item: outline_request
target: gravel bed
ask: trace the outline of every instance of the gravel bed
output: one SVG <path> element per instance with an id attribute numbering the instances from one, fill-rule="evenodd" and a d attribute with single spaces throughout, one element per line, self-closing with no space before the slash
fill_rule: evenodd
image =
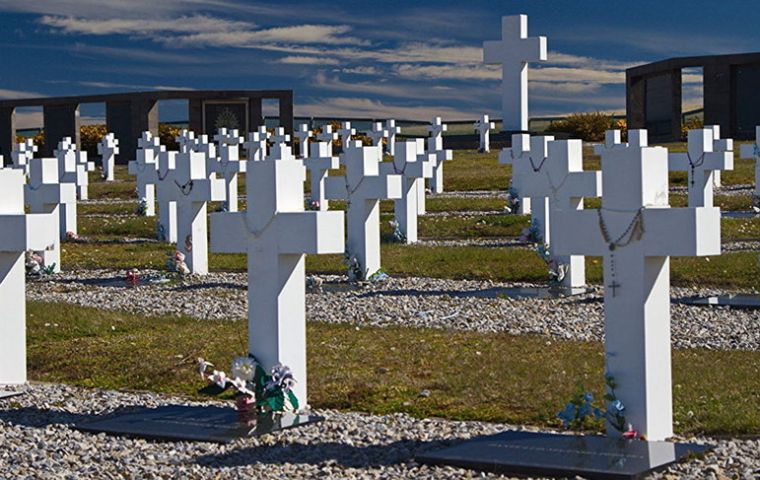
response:
<path id="1" fill-rule="evenodd" d="M 484 281 L 423 278 L 392 278 L 383 283 L 360 287 L 349 285 L 342 276 L 324 276 L 322 292 L 306 293 L 307 320 L 375 326 L 401 326 L 546 335 L 559 339 L 601 341 L 603 337 L 603 305 L 600 287 L 593 287 L 591 293 L 562 299 L 513 299 L 503 295 L 506 288 L 531 285 L 499 283 Z M 124 281 L 124 272 L 86 270 L 79 272 L 67 272 L 28 282 L 27 297 L 31 300 L 65 302 L 98 308 L 127 311 L 147 315 L 186 315 L 201 319 L 243 319 L 247 318 L 246 273 L 213 273 L 204 277 L 189 277 L 181 283 L 153 284 L 129 288 Z M 760 350 L 760 311 L 672 304 L 672 340 L 675 348 L 694 348 Z M 673 297 L 723 294 L 715 289 L 694 289 L 672 288 Z"/>
<path id="2" fill-rule="evenodd" d="M 417 464 L 413 459 L 416 454 L 477 436 L 513 429 L 536 431 L 536 429 L 478 422 L 457 422 L 440 419 L 416 419 L 404 414 L 376 415 L 325 410 L 314 411 L 327 419 L 322 423 L 255 438 L 241 439 L 226 445 L 197 442 L 158 442 L 79 432 L 72 428 L 75 424 L 124 407 L 176 404 L 198 404 L 178 397 L 164 396 L 146 392 L 121 392 L 79 388 L 55 384 L 31 384 L 24 395 L 0 402 L 0 434 L 3 448 L 0 454 L 0 470 L 5 478 L 212 478 L 217 479 L 258 478 L 265 479 L 304 478 L 385 479 L 409 478 L 422 479 L 501 478 L 505 477 L 448 467 L 430 467 Z M 695 459 L 673 466 L 655 478 L 755 478 L 760 472 L 760 441 L 749 439 L 730 439 L 688 438 L 679 440 L 713 444 L 718 447 L 702 459 Z"/>
<path id="3" fill-rule="evenodd" d="M 527 242 L 523 242 L 515 238 L 504 238 L 485 237 L 481 238 L 453 239 L 421 239 L 413 245 L 437 247 L 464 247 L 468 246 L 479 247 L 486 247 L 501 248 L 506 247 L 529 248 L 533 248 L 533 244 Z"/>

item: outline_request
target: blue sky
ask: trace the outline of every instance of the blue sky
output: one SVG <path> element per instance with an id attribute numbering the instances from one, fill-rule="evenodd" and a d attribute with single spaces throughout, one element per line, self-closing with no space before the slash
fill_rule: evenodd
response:
<path id="1" fill-rule="evenodd" d="M 760 3 L 753 1 L 554 1 L 438 1 L 268 2 L 233 0 L 0 0 L 0 98 L 115 92 L 170 88 L 207 89 L 219 88 L 294 89 L 297 115 L 413 118 L 428 119 L 435 114 L 450 120 L 473 118 L 482 113 L 500 116 L 499 67 L 482 64 L 482 41 L 499 39 L 501 15 L 528 13 L 530 36 L 544 35 L 548 37 L 549 61 L 530 69 L 530 116 L 561 114 L 577 111 L 624 111 L 624 68 L 672 56 L 760 51 Z M 698 73 L 684 75 L 685 103 L 699 103 L 702 81 Z M 161 120 L 184 120 L 183 105 L 161 104 Z M 102 107 L 84 107 L 83 117 L 102 117 Z M 40 115 L 21 111 L 21 123 L 32 122 Z"/>

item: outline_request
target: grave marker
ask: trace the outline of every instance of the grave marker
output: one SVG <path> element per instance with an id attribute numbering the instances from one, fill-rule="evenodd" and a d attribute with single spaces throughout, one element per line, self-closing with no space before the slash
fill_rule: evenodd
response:
<path id="1" fill-rule="evenodd" d="M 142 138 L 138 140 L 138 148 L 136 151 L 136 159 L 128 161 L 128 170 L 129 174 L 136 176 L 137 190 L 137 195 L 140 201 L 144 206 L 144 215 L 150 217 L 155 216 L 155 181 L 156 171 L 158 164 L 158 152 L 160 152 L 162 147 L 154 144 L 150 132 L 143 132 Z"/>
<path id="2" fill-rule="evenodd" d="M 153 173 L 153 177 L 152 181 L 155 186 L 159 211 L 157 226 L 157 240 L 168 243 L 178 243 L 178 222 L 177 203 L 173 200 L 169 200 L 167 195 L 162 196 L 157 194 L 161 185 L 172 175 L 172 171 L 176 169 L 176 159 L 179 152 L 164 150 L 158 153 L 157 168 Z M 201 152 L 193 152 L 202 154 L 205 160 L 207 157 Z"/>
<path id="3" fill-rule="evenodd" d="M 26 305 L 25 282 L 25 254 L 27 250 L 44 251 L 57 240 L 59 233 L 56 226 L 57 217 L 53 213 L 43 214 L 25 214 L 24 195 L 24 172 L 17 169 L 2 169 L 0 173 L 0 303 L 3 309 L 2 322 L 0 322 L 0 337 L 2 344 L 0 351 L 0 384 L 21 384 L 27 382 L 26 351 Z"/>
<path id="4" fill-rule="evenodd" d="M 316 138 L 319 141 L 328 143 L 328 151 L 331 155 L 333 152 L 333 142 L 338 140 L 339 137 L 337 132 L 333 132 L 332 125 L 326 123 L 322 128 L 322 132 L 317 135 Z"/>
<path id="5" fill-rule="evenodd" d="M 175 203 L 177 213 L 177 250 L 185 254 L 185 261 L 191 273 L 203 275 L 208 274 L 208 253 L 207 202 L 225 200 L 225 183 L 223 179 L 216 178 L 216 174 L 207 172 L 206 156 L 200 152 L 163 152 L 161 156 L 176 157 L 174 168 L 170 168 L 157 183 L 157 195 L 160 204 Z"/>
<path id="6" fill-rule="evenodd" d="M 554 240 L 554 251 L 561 254 L 603 255 L 605 289 L 604 298 L 606 369 L 618 385 L 614 393 L 625 407 L 626 422 L 649 440 L 662 440 L 672 436 L 672 402 L 670 320 L 670 256 L 697 256 L 716 255 L 720 253 L 720 210 L 713 207 L 668 208 L 668 153 L 664 147 L 647 147 L 645 130 L 630 136 L 628 147 L 606 150 L 602 157 L 602 174 L 604 195 L 601 209 L 566 211 L 554 218 L 558 230 L 577 231 L 577 235 L 562 235 Z"/>
<path id="7" fill-rule="evenodd" d="M 401 128 L 396 125 L 396 121 L 392 119 L 388 119 L 386 122 L 386 130 L 388 131 L 387 142 L 387 151 L 391 156 L 395 156 L 395 151 L 396 135 L 401 133 Z"/>
<path id="8" fill-rule="evenodd" d="M 114 181 L 114 173 L 115 157 L 119 152 L 119 142 L 113 133 L 107 133 L 97 146 L 98 153 L 101 155 L 101 160 L 102 174 L 105 181 Z"/>
<path id="9" fill-rule="evenodd" d="M 284 146 L 281 157 L 271 156 L 262 161 L 249 161 L 246 186 L 249 205 L 256 205 L 255 209 L 234 213 L 215 213 L 211 215 L 212 251 L 223 253 L 248 253 L 248 290 L 249 352 L 254 355 L 267 371 L 279 362 L 290 367 L 297 381 L 294 392 L 300 403 L 307 404 L 306 338 L 305 311 L 305 254 L 325 254 L 342 253 L 344 249 L 343 212 L 305 212 L 303 202 L 303 183 L 306 177 L 303 162 L 292 157 L 289 146 Z"/>
<path id="10" fill-rule="evenodd" d="M 194 149 L 195 141 L 196 141 L 194 132 L 190 130 L 186 129 L 182 129 L 179 134 L 175 139 L 178 145 L 180 153 L 186 153 Z"/>
<path id="11" fill-rule="evenodd" d="M 54 152 L 54 156 L 58 159 L 59 165 L 59 179 L 61 183 L 72 183 L 76 185 L 78 200 L 86 200 L 88 197 L 88 172 L 94 170 L 94 162 L 87 161 L 87 152 L 83 151 L 77 151 L 77 147 L 70 137 L 64 137 L 58 144 L 57 148 Z"/>
<path id="12" fill-rule="evenodd" d="M 13 167 L 24 171 L 24 173 L 28 175 L 28 169 L 29 161 L 34 157 L 34 153 L 38 151 L 38 147 L 34 143 L 33 139 L 27 139 L 26 141 L 20 142 L 16 145 L 16 149 L 11 152 L 11 159 Z"/>
<path id="13" fill-rule="evenodd" d="M 257 161 L 264 160 L 267 155 L 267 142 L 269 135 L 265 127 L 261 127 L 258 131 L 248 133 L 248 140 L 243 145 L 246 150 L 246 157 L 248 161 Z"/>
<path id="14" fill-rule="evenodd" d="M 346 176 L 329 176 L 325 181 L 325 190 L 327 199 L 344 199 L 348 200 L 347 213 L 348 221 L 347 252 L 349 259 L 355 259 L 357 263 L 358 279 L 368 279 L 380 269 L 380 199 L 400 199 L 402 195 L 402 180 L 400 175 L 382 173 L 379 168 L 380 146 L 363 146 L 359 140 L 349 144 L 347 149 L 340 156 L 341 163 L 346 166 Z"/>
<path id="15" fill-rule="evenodd" d="M 434 167 L 434 176 L 428 182 L 433 193 L 441 193 L 444 191 L 443 172 L 444 161 L 449 161 L 453 159 L 453 154 L 451 150 L 444 150 L 442 136 L 443 132 L 447 131 L 447 125 L 443 124 L 440 117 L 434 117 L 431 124 L 428 129 L 431 135 L 427 140 L 428 144 L 428 152 L 432 154 L 436 155 L 436 161 Z"/>
<path id="16" fill-rule="evenodd" d="M 383 128 L 383 124 L 380 122 L 374 122 L 371 130 L 367 135 L 373 140 L 373 145 L 378 146 L 382 146 L 382 140 L 389 137 L 389 133 L 387 129 Z"/>
<path id="17" fill-rule="evenodd" d="M 60 242 L 66 238 L 68 231 L 77 234 L 77 210 L 76 185 L 69 183 L 59 183 L 58 162 L 57 158 L 32 158 L 29 163 L 29 177 L 28 182 L 24 187 L 24 198 L 31 214 L 52 214 L 54 226 L 59 234 L 49 248 L 45 249 L 42 254 L 45 267 L 55 265 L 54 272 L 60 272 L 61 261 L 60 256 Z"/>
<path id="18" fill-rule="evenodd" d="M 529 195 L 523 193 L 522 179 L 529 178 L 532 172 L 540 171 L 548 157 L 548 143 L 554 140 L 553 136 L 531 136 L 527 134 L 513 134 L 512 139 L 512 147 L 503 149 L 499 156 L 499 163 L 512 165 L 512 189 L 516 190 L 520 198 L 520 214 L 531 214 L 533 221 L 539 224 L 542 239 L 547 238 L 548 215 L 549 206 L 548 198 L 542 197 L 534 199 Z"/>
<path id="19" fill-rule="evenodd" d="M 478 151 L 481 153 L 490 152 L 490 130 L 495 129 L 495 123 L 490 121 L 488 115 L 484 114 L 474 125 L 475 131 L 478 132 L 480 137 L 479 142 L 479 147 Z"/>
<path id="20" fill-rule="evenodd" d="M 395 174 L 401 176 L 402 188 L 402 197 L 394 201 L 394 208 L 395 220 L 407 244 L 418 242 L 417 227 L 419 192 L 418 184 L 422 183 L 424 188 L 424 178 L 432 178 L 433 172 L 434 157 L 426 160 L 424 155 L 418 155 L 418 141 L 400 142 L 395 148 L 396 154 L 391 162 L 380 163 L 381 172 L 387 175 Z"/>
<path id="21" fill-rule="evenodd" d="M 314 136 L 312 131 L 309 128 L 309 124 L 301 123 L 297 132 L 295 132 L 295 136 L 299 139 L 299 158 L 306 159 L 309 155 L 309 147 L 310 139 Z"/>
<path id="22" fill-rule="evenodd" d="M 669 171 L 687 171 L 688 201 L 690 207 L 713 207 L 713 188 L 714 184 L 713 175 L 715 170 L 733 170 L 733 151 L 713 152 L 714 145 L 713 130 L 708 128 L 688 130 L 687 153 L 669 153 Z"/>
<path id="23" fill-rule="evenodd" d="M 311 202 L 318 202 L 318 210 L 326 212 L 329 208 L 329 202 L 325 196 L 324 182 L 328 175 L 329 170 L 335 169 L 339 168 L 340 164 L 338 157 L 332 156 L 332 150 L 327 142 L 315 142 L 310 147 L 310 156 L 303 161 L 310 174 L 310 198 Z"/>
<path id="24" fill-rule="evenodd" d="M 244 144 L 244 138 L 239 135 L 237 129 L 228 130 L 224 128 L 220 128 L 217 135 L 213 138 L 219 143 L 219 158 L 207 159 L 207 172 L 220 174 L 225 184 L 225 189 L 226 207 L 227 211 L 234 212 L 238 211 L 238 173 L 245 173 L 246 163 L 241 161 L 239 155 L 239 145 Z"/>
<path id="25" fill-rule="evenodd" d="M 351 127 L 351 122 L 346 121 L 342 123 L 341 128 L 336 132 L 340 135 L 341 143 L 342 147 L 345 149 L 348 144 L 352 141 L 352 136 L 356 134 L 356 130 Z"/>
<path id="26" fill-rule="evenodd" d="M 502 131 L 509 132 L 527 132 L 529 127 L 528 106 L 528 62 L 547 61 L 547 44 L 546 37 L 528 37 L 527 23 L 528 19 L 527 15 L 502 16 L 502 39 L 497 41 L 486 41 L 483 45 L 483 56 L 485 64 L 502 64 L 502 114 L 503 122 Z"/>

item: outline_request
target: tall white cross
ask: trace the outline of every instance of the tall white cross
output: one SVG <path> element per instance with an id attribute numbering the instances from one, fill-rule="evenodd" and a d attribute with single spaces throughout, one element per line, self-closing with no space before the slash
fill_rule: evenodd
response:
<path id="1" fill-rule="evenodd" d="M 734 149 L 733 144 L 733 139 L 722 139 L 720 133 L 720 125 L 709 125 L 704 128 L 713 129 L 713 152 L 725 152 L 729 151 L 733 152 Z M 713 186 L 717 188 L 721 187 L 721 171 L 716 169 L 713 173 Z"/>
<path id="2" fill-rule="evenodd" d="M 211 248 L 215 253 L 248 253 L 248 348 L 267 371 L 278 363 L 290 367 L 297 381 L 294 393 L 302 405 L 307 403 L 306 332 L 305 313 L 305 254 L 334 254 L 344 252 L 344 233 L 343 212 L 304 212 L 303 183 L 305 179 L 305 169 L 301 160 L 293 158 L 289 146 L 284 146 L 282 158 L 271 157 L 258 161 L 248 160 L 246 186 L 249 205 L 255 205 L 254 209 L 236 213 L 212 213 L 211 218 Z"/>
<path id="3" fill-rule="evenodd" d="M 502 130 L 509 132 L 527 132 L 529 127 L 528 104 L 528 62 L 547 61 L 547 44 L 546 37 L 528 37 L 528 15 L 502 16 L 502 39 L 497 41 L 487 41 L 483 43 L 484 63 L 489 64 L 502 64 L 502 107 L 503 123 Z"/>
<path id="4" fill-rule="evenodd" d="M 388 130 L 384 128 L 382 122 L 376 122 L 372 124 L 372 128 L 368 135 L 373 141 L 373 145 L 378 146 L 382 146 L 382 141 L 384 138 L 388 138 L 389 134 Z"/>
<path id="5" fill-rule="evenodd" d="M 356 134 L 356 130 L 350 126 L 352 122 L 346 121 L 342 123 L 341 128 L 336 132 L 339 134 L 343 148 L 346 148 L 346 145 L 351 144 L 352 136 Z"/>
<path id="6" fill-rule="evenodd" d="M 327 199 L 348 199 L 348 221 L 347 252 L 350 258 L 355 258 L 358 266 L 360 280 L 369 278 L 380 269 L 380 199 L 400 199 L 402 195 L 402 179 L 400 175 L 380 173 L 380 146 L 369 146 L 363 147 L 361 141 L 354 141 L 349 144 L 347 149 L 340 155 L 340 161 L 346 168 L 346 176 L 329 176 L 325 181 L 325 190 Z"/>
<path id="7" fill-rule="evenodd" d="M 269 135 L 264 126 L 262 131 L 250 132 L 248 135 L 248 139 L 243 145 L 246 150 L 246 157 L 248 161 L 257 161 L 264 160 L 267 155 L 267 142 Z"/>
<path id="8" fill-rule="evenodd" d="M 531 197 L 523 194 L 520 179 L 536 169 L 541 169 L 548 155 L 548 142 L 553 141 L 553 136 L 531 136 L 527 134 L 513 134 L 512 138 L 511 147 L 502 149 L 499 155 L 499 163 L 512 165 L 512 175 L 511 188 L 517 192 L 520 198 L 520 214 L 531 214 L 533 219 L 541 226 L 541 235 L 544 239 L 547 233 L 545 229 L 548 212 L 548 198 L 536 199 L 535 205 Z"/>
<path id="9" fill-rule="evenodd" d="M 534 137 L 536 142 L 537 149 L 542 150 L 546 144 L 547 152 L 545 159 L 539 164 L 530 161 L 530 157 L 517 160 L 514 167 L 513 182 L 520 187 L 521 194 L 528 197 L 537 205 L 547 205 L 546 209 L 539 209 L 533 214 L 543 212 L 543 217 L 537 219 L 540 224 L 543 243 L 551 246 L 555 237 L 574 234 L 574 231 L 563 231 L 554 227 L 552 219 L 562 211 L 583 209 L 583 197 L 599 197 L 602 193 L 602 177 L 600 171 L 583 171 L 582 140 L 545 141 L 547 137 Z M 585 264 L 584 257 L 579 255 L 555 256 L 559 264 L 568 266 L 561 283 L 567 287 L 579 287 L 585 285 Z"/>
<path id="10" fill-rule="evenodd" d="M 244 144 L 244 138 L 240 136 L 237 129 L 228 130 L 222 127 L 213 139 L 218 142 L 220 157 L 210 160 L 207 159 L 207 173 L 215 172 L 221 175 L 225 183 L 225 203 L 227 211 L 234 212 L 238 211 L 238 173 L 245 173 L 246 163 L 240 160 L 239 153 L 239 145 Z"/>
<path id="11" fill-rule="evenodd" d="M 325 196 L 324 183 L 328 175 L 329 170 L 336 169 L 340 167 L 339 158 L 332 155 L 332 151 L 327 142 L 317 142 L 310 145 L 309 157 L 303 161 L 310 174 L 310 198 L 312 202 L 318 202 L 319 207 L 318 210 L 326 212 L 329 208 L 329 202 Z"/>
<path id="12" fill-rule="evenodd" d="M 46 249 L 43 253 L 44 266 L 50 266 L 55 265 L 54 272 L 59 272 L 61 264 L 60 253 L 60 241 L 66 238 L 67 232 L 77 233 L 77 210 L 76 185 L 69 183 L 59 183 L 58 166 L 58 160 L 54 158 L 32 158 L 29 164 L 29 177 L 28 182 L 24 187 L 25 202 L 29 207 L 30 213 L 53 214 L 55 227 L 58 232 L 58 236 L 52 244 L 52 248 Z"/>
<path id="13" fill-rule="evenodd" d="M 429 181 L 430 186 L 433 193 L 441 193 L 444 191 L 443 170 L 444 161 L 452 160 L 453 154 L 451 150 L 445 150 L 443 147 L 443 132 L 447 131 L 447 125 L 442 123 L 441 117 L 434 117 L 428 129 L 430 136 L 427 140 L 428 142 L 428 152 L 436 155 L 436 162 L 434 168 L 434 176 Z"/>
<path id="14" fill-rule="evenodd" d="M 479 133 L 480 138 L 479 149 L 478 151 L 482 153 L 486 152 L 490 152 L 490 130 L 495 129 L 495 123 L 490 121 L 488 115 L 484 114 L 474 125 L 475 131 Z"/>
<path id="15" fill-rule="evenodd" d="M 26 352 L 26 337 L 25 252 L 29 250 L 36 251 L 44 251 L 55 242 L 58 237 L 55 214 L 25 214 L 24 201 L 24 172 L 18 169 L 1 169 L 0 174 L 0 305 L 2 305 L 2 320 L 0 324 L 0 340 L 2 344 L 0 351 L 0 384 L 21 384 L 27 381 Z"/>
<path id="16" fill-rule="evenodd" d="M 158 241 L 169 243 L 178 243 L 178 213 L 176 201 L 168 199 L 168 195 L 159 195 L 158 192 L 162 184 L 166 186 L 169 183 L 177 164 L 176 159 L 179 152 L 173 151 L 162 151 L 158 153 L 157 168 L 153 173 L 153 177 L 151 181 L 155 186 L 157 201 L 159 207 L 158 218 L 156 225 L 157 230 L 156 234 Z M 207 162 L 207 158 L 202 152 L 194 152 L 202 154 Z"/>
<path id="17" fill-rule="evenodd" d="M 745 159 L 755 159 L 755 188 L 754 193 L 755 197 L 760 197 L 760 126 L 756 126 L 756 133 L 755 142 L 748 144 L 742 144 L 740 147 L 740 158 Z"/>
<path id="18" fill-rule="evenodd" d="M 576 233 L 555 238 L 553 247 L 556 253 L 604 256 L 604 302 L 606 369 L 617 385 L 614 393 L 624 406 L 625 422 L 650 441 L 660 441 L 672 436 L 672 405 L 670 307 L 670 256 L 703 256 L 720 254 L 720 210 L 714 207 L 669 208 L 668 191 L 668 154 L 664 147 L 646 147 L 646 130 L 629 137 L 628 147 L 609 149 L 602 154 L 603 199 L 601 209 L 569 210 L 557 215 L 554 221 L 559 230 Z"/>
<path id="19" fill-rule="evenodd" d="M 338 132 L 333 132 L 332 125 L 327 124 L 322 127 L 322 132 L 317 135 L 316 139 L 321 142 L 325 142 L 328 144 L 329 152 L 332 153 L 333 149 L 333 142 L 338 140 Z"/>
<path id="20" fill-rule="evenodd" d="M 394 201 L 394 207 L 395 221 L 398 222 L 398 227 L 405 238 L 405 243 L 414 243 L 418 241 L 417 225 L 418 213 L 418 204 L 420 200 L 418 184 L 422 183 L 424 188 L 424 178 L 432 178 L 435 159 L 418 154 L 418 142 L 414 141 L 399 142 L 395 149 L 396 154 L 391 162 L 380 163 L 381 173 L 388 175 L 394 174 L 401 176 L 402 188 L 402 197 Z M 422 199 L 424 202 L 424 189 Z"/>
<path id="21" fill-rule="evenodd" d="M 128 170 L 129 174 L 136 176 L 137 194 L 139 201 L 144 204 L 144 215 L 150 217 L 155 216 L 155 183 L 156 171 L 158 164 L 158 154 L 156 150 L 160 151 L 160 148 L 155 149 L 147 143 L 146 134 L 150 135 L 150 132 L 144 132 L 143 137 L 138 142 L 138 148 L 136 151 L 136 159 L 128 161 Z"/>
<path id="22" fill-rule="evenodd" d="M 309 155 L 309 147 L 310 139 L 314 136 L 312 131 L 310 129 L 308 124 L 302 122 L 299 126 L 298 132 L 297 130 L 294 135 L 299 139 L 299 158 L 306 159 Z"/>
<path id="23" fill-rule="evenodd" d="M 688 206 L 693 207 L 706 206 L 704 207 L 713 207 L 713 173 L 717 170 L 733 170 L 733 151 L 713 152 L 714 142 L 712 129 L 706 128 L 702 129 L 688 130 L 687 153 L 669 153 L 669 171 L 687 171 L 688 193 Z"/>
<path id="24" fill-rule="evenodd" d="M 114 173 L 115 157 L 119 152 L 119 142 L 113 133 L 107 133 L 97 146 L 98 154 L 101 155 L 101 165 L 104 181 L 114 181 Z"/>
<path id="25" fill-rule="evenodd" d="M 34 157 L 34 153 L 38 151 L 38 147 L 34 143 L 33 139 L 29 139 L 18 143 L 16 149 L 11 152 L 11 160 L 14 168 L 21 169 L 28 175 L 28 169 L 29 161 Z"/>
<path id="26" fill-rule="evenodd" d="M 177 250 L 185 254 L 185 261 L 191 273 L 203 275 L 208 274 L 208 256 L 207 203 L 211 201 L 225 201 L 225 183 L 223 179 L 216 178 L 216 174 L 207 172 L 207 160 L 204 154 L 199 152 L 180 153 L 176 152 L 165 152 L 175 155 L 175 168 L 169 170 L 165 176 L 157 182 L 157 197 L 160 205 L 175 203 L 177 213 Z"/>
<path id="27" fill-rule="evenodd" d="M 76 144 L 72 141 L 71 137 L 64 137 L 58 144 L 57 148 L 54 152 L 54 156 L 59 160 L 59 173 L 61 183 L 75 183 L 77 190 L 77 196 L 79 200 L 86 200 L 88 197 L 88 172 L 94 170 L 94 163 L 87 160 L 87 151 L 77 151 Z"/>
<path id="28" fill-rule="evenodd" d="M 387 153 L 391 155 L 391 156 L 395 156 L 395 150 L 396 136 L 401 133 L 401 128 L 398 126 L 396 126 L 396 121 L 393 119 L 387 119 L 386 122 L 386 130 L 388 131 L 387 140 Z"/>

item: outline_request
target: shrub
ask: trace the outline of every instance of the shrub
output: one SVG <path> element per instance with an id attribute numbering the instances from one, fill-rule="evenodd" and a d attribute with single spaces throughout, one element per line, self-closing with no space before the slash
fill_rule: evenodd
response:
<path id="1" fill-rule="evenodd" d="M 568 134 L 573 138 L 596 142 L 604 141 L 604 135 L 606 130 L 613 128 L 618 128 L 618 121 L 614 120 L 612 116 L 598 112 L 591 112 L 589 113 L 575 113 L 562 120 L 552 122 L 546 130 L 547 133 L 564 133 Z"/>
<path id="2" fill-rule="evenodd" d="M 702 118 L 696 117 L 692 117 L 682 123 L 681 128 L 681 141 L 687 141 L 688 131 L 692 129 L 699 129 L 704 128 L 704 122 Z"/>
<path id="3" fill-rule="evenodd" d="M 44 149 L 45 143 L 44 137 L 44 133 L 41 129 L 38 133 L 31 137 L 35 144 L 38 148 L 38 152 L 35 156 L 39 156 Z M 20 143 L 24 142 L 29 138 L 20 135 L 16 135 L 16 143 Z"/>
<path id="4" fill-rule="evenodd" d="M 87 151 L 88 157 L 92 158 L 98 156 L 97 145 L 100 143 L 107 132 L 105 124 L 98 124 L 96 125 L 84 125 L 80 127 L 80 149 L 83 151 Z"/>

